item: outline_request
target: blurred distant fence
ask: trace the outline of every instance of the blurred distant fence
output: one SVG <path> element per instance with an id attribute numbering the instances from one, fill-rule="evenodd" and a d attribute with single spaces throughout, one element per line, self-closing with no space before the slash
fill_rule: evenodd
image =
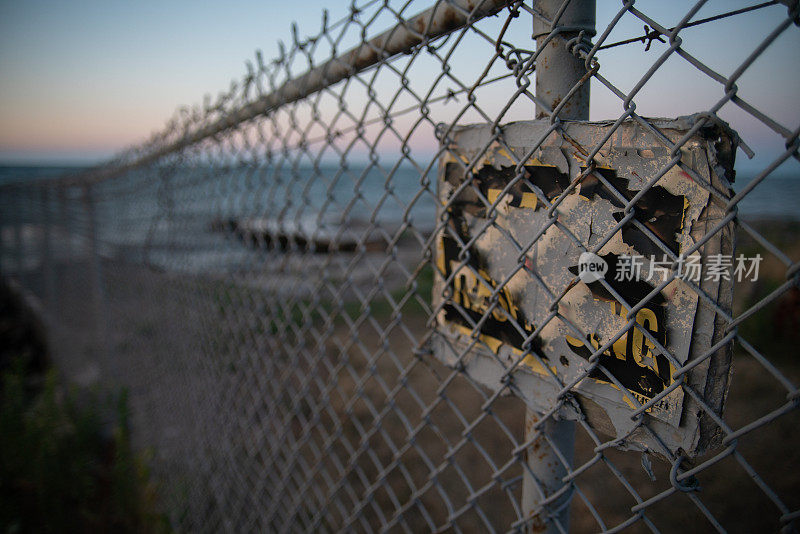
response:
<path id="1" fill-rule="evenodd" d="M 241 82 L 199 106 L 180 110 L 163 131 L 104 165 L 76 174 L 0 187 L 1 269 L 43 302 L 55 363 L 73 382 L 128 388 L 137 447 L 152 449 L 164 505 L 178 530 L 227 531 L 696 531 L 795 531 L 800 512 L 800 437 L 798 411 L 800 316 L 798 214 L 782 208 L 797 189 L 799 125 L 761 110 L 765 95 L 742 92 L 737 84 L 769 50 L 797 40 L 797 1 L 737 5 L 699 1 L 668 21 L 656 20 L 651 4 L 627 0 L 601 23 L 590 0 L 385 2 L 354 2 L 347 17 L 334 21 L 325 14 L 318 34 L 293 40 L 272 62 L 258 56 Z M 749 47 L 732 68 L 719 71 L 683 41 L 715 24 L 750 29 L 750 17 L 768 18 L 769 29 L 729 34 Z M 636 104 L 646 90 L 687 105 L 679 121 L 641 117 Z M 608 121 L 588 125 L 590 90 L 616 102 Z M 599 281 L 584 277 L 577 257 L 587 251 L 603 259 L 610 271 Z M 638 252 L 643 270 L 660 268 L 659 277 L 637 285 L 621 270 Z M 652 88 L 667 63 L 680 65 L 689 78 Z M 738 207 L 766 190 L 768 211 L 752 218 Z M 764 164 L 743 182 L 735 160 L 754 156 Z M 608 68 L 623 50 L 633 58 L 624 74 Z M 696 108 L 698 87 L 710 87 L 711 100 Z M 697 259 L 704 270 L 695 279 L 682 268 Z M 763 144 L 747 143 L 750 131 L 765 131 Z"/>

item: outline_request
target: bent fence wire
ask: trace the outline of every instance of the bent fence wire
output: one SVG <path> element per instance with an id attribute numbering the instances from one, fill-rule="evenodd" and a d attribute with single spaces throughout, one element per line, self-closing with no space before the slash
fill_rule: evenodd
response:
<path id="1" fill-rule="evenodd" d="M 295 26 L 292 40 L 271 63 L 258 55 L 241 82 L 199 106 L 181 109 L 162 132 L 103 166 L 67 176 L 2 185 L 2 270 L 43 302 L 54 359 L 70 380 L 128 389 L 136 446 L 151 451 L 164 507 L 178 530 L 227 531 L 562 531 L 795 530 L 800 511 L 798 396 L 800 324 L 797 99 L 783 111 L 767 88 L 797 80 L 798 3 L 794 1 L 684 6 L 629 1 L 609 7 L 588 1 L 441 0 L 434 3 L 373 1 L 355 3 L 340 21 L 325 17 L 315 35 L 301 39 Z M 605 278 L 587 278 L 577 262 L 580 253 L 594 253 L 609 268 Z M 659 277 L 627 286 L 639 252 L 639 270 L 660 268 Z M 701 276 L 684 276 L 689 259 L 701 260 Z"/>

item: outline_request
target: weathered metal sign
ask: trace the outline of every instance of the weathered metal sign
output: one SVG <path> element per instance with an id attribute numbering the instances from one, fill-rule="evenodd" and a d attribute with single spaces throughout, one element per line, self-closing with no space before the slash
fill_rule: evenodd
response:
<path id="1" fill-rule="evenodd" d="M 726 199 L 730 189 L 724 170 L 732 168 L 734 135 L 717 128 L 700 132 L 682 146 L 682 161 L 706 186 L 675 165 L 651 186 L 646 185 L 669 165 L 672 155 L 652 134 L 633 122 L 623 123 L 606 141 L 594 159 L 594 173 L 576 184 L 588 154 L 608 135 L 611 123 L 568 122 L 561 133 L 551 133 L 535 152 L 531 150 L 547 132 L 550 124 L 537 121 L 509 124 L 503 130 L 503 143 L 493 142 L 489 125 L 459 128 L 451 137 L 455 140 L 440 163 L 439 183 L 440 219 L 447 222 L 437 236 L 434 303 L 438 310 L 434 352 L 446 364 L 462 366 L 477 382 L 499 389 L 508 368 L 517 365 L 512 375 L 517 391 L 542 412 L 550 411 L 564 386 L 574 383 L 580 410 L 560 409 L 560 417 L 577 418 L 579 410 L 597 430 L 624 439 L 622 448 L 656 449 L 652 434 L 642 430 L 631 414 L 647 402 L 648 425 L 671 450 L 697 453 L 714 441 L 714 427 L 681 386 L 695 387 L 708 405 L 720 411 L 727 385 L 729 355 L 725 347 L 675 381 L 675 368 L 705 354 L 722 335 L 713 310 L 691 286 L 699 287 L 725 309 L 730 303 L 731 284 L 725 279 L 687 278 L 688 267 L 699 268 L 707 255 L 732 253 L 731 227 L 726 226 L 707 240 L 699 252 L 686 256 L 682 276 L 652 294 L 668 271 L 667 251 L 680 257 L 722 217 L 725 205 L 707 189 L 713 186 Z M 660 131 L 674 142 L 683 137 L 692 124 L 685 121 L 656 121 Z M 590 355 L 605 346 L 596 366 L 590 367 Z M 586 252 L 603 243 L 596 255 Z M 632 199 L 633 216 L 625 209 Z M 559 201 L 552 215 L 550 202 Z"/>

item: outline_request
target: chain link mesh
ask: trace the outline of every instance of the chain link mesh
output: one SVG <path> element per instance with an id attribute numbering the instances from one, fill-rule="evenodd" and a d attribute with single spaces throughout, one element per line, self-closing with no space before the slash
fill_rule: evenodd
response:
<path id="1" fill-rule="evenodd" d="M 800 305 L 797 213 L 769 220 L 780 195 L 793 195 L 800 162 L 797 109 L 777 115 L 767 95 L 745 89 L 748 72 L 785 80 L 764 58 L 777 49 L 796 62 L 786 50 L 798 37 L 798 2 L 769 2 L 738 8 L 701 1 L 664 21 L 657 6 L 628 0 L 597 19 L 597 30 L 558 23 L 571 6 L 567 0 L 549 17 L 537 3 L 466 0 L 353 3 L 347 16 L 333 22 L 325 12 L 319 32 L 302 40 L 294 25 L 292 42 L 271 63 L 257 55 L 241 82 L 198 106 L 179 110 L 163 131 L 107 164 L 79 174 L 2 186 L 2 270 L 43 301 L 55 361 L 72 382 L 112 384 L 128 389 L 136 445 L 150 449 L 164 507 L 179 531 L 583 531 L 795 530 L 800 511 L 798 404 Z M 623 309 L 624 326 L 588 349 L 587 363 L 570 381 L 554 370 L 542 379 L 553 392 L 547 410 L 534 403 L 522 380 L 532 359 L 551 367 L 534 340 L 549 325 L 569 325 L 576 339 L 592 338 L 561 306 L 579 277 L 554 285 L 539 263 L 526 263 L 526 256 L 554 233 L 581 251 L 596 252 L 631 227 L 639 230 L 653 249 L 669 257 L 668 276 L 647 295 L 630 302 L 606 285 Z M 735 281 L 712 294 L 704 283 L 686 285 L 713 318 L 713 339 L 687 361 L 635 320 L 635 315 L 678 277 L 676 249 L 641 218 L 640 200 L 674 168 L 691 177 L 714 207 L 690 249 L 708 260 L 725 240 L 739 252 L 764 257 L 758 281 Z M 581 383 L 599 370 L 623 392 L 625 387 L 601 355 L 637 329 L 671 363 L 671 386 L 659 398 L 632 401 L 625 433 L 612 436 L 595 425 L 579 397 Z M 526 173 L 526 162 L 550 135 L 565 138 L 569 97 L 591 85 L 592 117 L 609 121 L 567 184 L 553 195 Z M 756 154 L 760 166 L 748 182 L 713 183 L 683 157 L 695 133 L 728 122 L 741 157 Z M 598 170 L 597 157 L 610 137 L 633 126 L 666 158 L 632 195 Z M 534 91 L 541 50 L 530 37 L 534 24 L 547 26 L 540 43 L 561 39 L 587 72 L 558 103 Z M 712 438 L 698 456 L 674 446 L 647 409 L 676 389 Z M 480 330 L 493 316 L 513 324 L 526 340 L 512 359 L 501 361 L 495 387 L 490 387 L 466 364 L 475 350 L 493 350 Z M 570 197 L 592 177 L 624 213 L 615 226 L 590 239 L 569 215 Z M 488 216 L 472 243 L 454 229 L 452 208 L 458 195 L 440 196 L 445 161 L 458 162 L 459 194 L 471 193 Z M 497 219 L 515 184 L 525 184 L 547 220 L 532 238 L 513 234 Z M 490 231 L 519 255 L 512 274 L 495 280 L 469 262 L 475 242 Z M 500 306 L 504 291 L 519 274 L 547 295 L 533 330 Z M 512 171 L 502 192 L 491 197 L 477 184 L 482 158 L 495 147 L 505 148 Z M 452 358 L 442 363 L 435 341 L 446 305 L 472 322 L 467 344 L 451 344 Z M 696 37 L 714 24 L 753 30 L 738 38 L 726 60 Z M 476 315 L 451 289 L 453 278 L 467 273 L 488 291 L 486 307 Z M 536 108 L 545 135 L 529 140 L 523 155 L 509 138 L 510 121 L 533 118 Z M 539 445 L 555 449 L 557 483 L 545 481 L 533 466 Z M 574 420 L 574 450 L 565 450 L 547 426 L 563 418 Z M 444 272 L 435 259 L 443 234 L 457 246 L 455 272 Z M 645 118 L 643 112 L 688 116 L 682 135 L 669 134 L 659 120 Z M 457 140 L 461 126 L 482 124 L 485 135 L 470 153 Z M 699 368 L 720 370 L 705 383 L 692 378 Z M 747 202 L 767 195 L 767 209 L 747 211 Z M 533 485 L 534 502 L 522 499 L 525 480 Z M 748 143 L 747 132 L 757 132 L 761 141 Z"/>

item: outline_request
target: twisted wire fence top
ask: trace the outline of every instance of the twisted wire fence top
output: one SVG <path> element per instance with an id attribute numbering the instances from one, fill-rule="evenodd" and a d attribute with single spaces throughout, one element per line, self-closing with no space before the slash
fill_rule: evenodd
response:
<path id="1" fill-rule="evenodd" d="M 54 358 L 71 380 L 128 388 L 137 445 L 152 448 L 162 499 L 176 529 L 214 531 L 560 531 L 795 530 L 800 511 L 797 344 L 800 340 L 800 138 L 800 107 L 790 85 L 798 80 L 798 2 L 660 4 L 634 0 L 597 6 L 596 24 L 569 22 L 578 0 L 553 3 L 496 0 L 382 1 L 356 2 L 335 22 L 324 12 L 319 29 L 302 39 L 297 25 L 276 59 L 249 61 L 246 76 L 217 97 L 178 111 L 162 131 L 103 165 L 76 174 L 0 186 L 1 269 L 43 301 Z M 547 63 L 546 47 L 564 47 L 585 72 L 555 99 L 536 85 L 561 74 L 562 66 Z M 610 274 L 590 281 L 579 270 L 578 257 L 602 257 Z M 590 122 L 575 120 L 574 107 L 590 87 Z M 639 269 L 659 274 L 640 285 L 626 283 L 639 253 Z M 550 429 L 574 421 L 574 444 L 561 442 Z M 543 453 L 556 475 L 546 481 L 536 461 Z M 685 269 L 702 265 L 694 279 Z"/>

